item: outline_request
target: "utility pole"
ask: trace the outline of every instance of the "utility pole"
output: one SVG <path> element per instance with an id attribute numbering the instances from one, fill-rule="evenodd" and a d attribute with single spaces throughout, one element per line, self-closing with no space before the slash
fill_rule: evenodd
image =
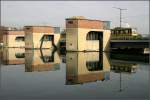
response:
<path id="1" fill-rule="evenodd" d="M 122 27 L 121 22 L 122 24 L 122 12 L 123 10 L 127 10 L 128 9 L 116 8 L 118 7 L 113 7 L 113 8 L 121 10 L 120 11 L 120 29 Z"/>

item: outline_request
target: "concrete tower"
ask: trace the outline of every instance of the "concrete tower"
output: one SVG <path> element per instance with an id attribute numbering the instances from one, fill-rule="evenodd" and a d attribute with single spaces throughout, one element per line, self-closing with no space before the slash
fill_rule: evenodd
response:
<path id="1" fill-rule="evenodd" d="M 104 27 L 104 22 L 99 20 L 93 20 L 87 19 L 81 16 L 77 16 L 79 17 L 75 17 L 67 18 L 66 21 L 66 50 L 69 51 L 107 51 L 109 50 L 109 46 L 110 34 L 111 36 L 110 30 L 106 30 Z"/>

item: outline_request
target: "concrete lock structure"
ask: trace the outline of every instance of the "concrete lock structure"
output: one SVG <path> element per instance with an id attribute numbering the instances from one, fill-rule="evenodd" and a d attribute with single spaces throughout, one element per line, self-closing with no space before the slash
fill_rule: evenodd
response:
<path id="1" fill-rule="evenodd" d="M 66 20 L 66 50 L 69 51 L 108 51 L 109 49 L 109 42 L 111 34 L 110 30 L 109 29 L 108 30 L 109 24 L 107 28 L 106 25 L 108 24 L 104 24 L 108 22 L 107 21 L 93 20 L 87 19 L 81 16 L 74 17 L 68 18 Z"/>
<path id="2" fill-rule="evenodd" d="M 25 34 L 23 30 L 13 30 L 9 29 L 11 30 L 5 30 L 3 34 L 3 46 L 6 47 L 25 47 L 25 41 L 24 43 L 25 39 Z"/>
<path id="3" fill-rule="evenodd" d="M 109 80 L 110 64 L 110 62 L 106 53 L 99 54 L 101 53 L 97 52 L 89 52 L 83 53 L 85 52 L 67 52 L 66 57 L 66 83 L 67 85 L 78 84 L 82 84 L 87 82 L 91 82 L 99 80 L 103 81 L 104 80 Z"/>
<path id="4" fill-rule="evenodd" d="M 56 34 L 54 33 L 58 33 L 58 29 L 57 32 L 54 27 L 48 26 L 26 26 L 24 27 L 25 33 L 25 48 L 28 49 L 32 49 L 47 48 L 52 48 L 52 47 L 56 48 L 58 44 L 60 38 L 60 34 Z"/>
<path id="5" fill-rule="evenodd" d="M 23 48 L 5 48 L 4 47 L 3 52 L 2 56 L 3 54 L 2 59 L 3 64 L 8 65 L 13 65 L 24 64 L 25 62 L 25 58 L 24 60 L 25 56 L 25 49 Z"/>
<path id="6" fill-rule="evenodd" d="M 0 44 L 4 43 L 3 42 L 3 35 L 5 31 L 5 30 L 9 29 L 8 28 L 4 26 L 0 26 Z"/>
<path id="7" fill-rule="evenodd" d="M 26 52 L 25 56 L 25 63 L 26 61 L 25 66 L 25 71 L 28 72 L 39 71 L 37 72 L 46 71 L 53 71 L 58 70 L 60 69 L 59 62 L 60 64 L 60 59 L 58 53 L 53 51 L 51 50 L 53 49 L 48 49 L 32 50 L 28 50 L 30 49 L 24 51 Z"/>

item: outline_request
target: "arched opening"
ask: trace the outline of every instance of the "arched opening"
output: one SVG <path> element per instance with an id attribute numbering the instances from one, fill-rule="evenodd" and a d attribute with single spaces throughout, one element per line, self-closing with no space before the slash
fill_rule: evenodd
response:
<path id="1" fill-rule="evenodd" d="M 54 49 L 57 49 L 57 47 L 54 43 L 54 35 L 43 35 L 43 37 L 41 39 L 40 49 L 41 49 L 44 41 L 51 41 L 52 43 L 52 47 L 53 45 Z"/>
<path id="2" fill-rule="evenodd" d="M 40 49 L 41 56 L 40 57 L 44 63 L 47 63 L 54 62 L 54 56 L 55 50 L 52 51 L 51 55 L 45 55 L 44 57 L 42 49 Z"/>
<path id="3" fill-rule="evenodd" d="M 25 58 L 25 53 L 16 53 L 15 56 L 17 58 Z"/>
<path id="4" fill-rule="evenodd" d="M 88 32 L 88 33 L 86 37 L 87 42 L 90 42 L 91 44 L 92 45 L 88 47 L 91 49 L 94 48 L 92 46 L 93 44 L 97 44 L 98 42 L 99 46 L 98 44 L 99 48 L 99 51 L 103 51 L 103 32 L 97 31 L 92 31 Z M 88 45 L 90 45 L 89 43 Z"/>
<path id="5" fill-rule="evenodd" d="M 86 61 L 86 67 L 88 70 L 89 71 L 98 71 L 103 70 L 103 56 L 99 51 L 99 59 L 98 59 L 94 61 Z"/>

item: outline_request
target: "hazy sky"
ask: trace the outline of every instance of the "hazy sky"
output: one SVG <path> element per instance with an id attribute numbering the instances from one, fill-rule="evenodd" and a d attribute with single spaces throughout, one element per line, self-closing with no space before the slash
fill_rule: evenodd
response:
<path id="1" fill-rule="evenodd" d="M 119 26 L 119 10 L 111 7 L 119 7 L 128 9 L 124 11 L 123 12 L 123 25 L 126 25 L 126 23 L 133 27 L 137 27 L 139 32 L 142 34 L 149 34 L 149 1 L 2 1 L 1 4 L 1 24 L 5 26 L 13 26 L 22 27 L 26 25 L 49 25 L 54 26 L 65 27 L 65 18 L 67 18 L 73 16 L 84 16 L 90 19 L 104 20 L 108 20 L 111 21 L 111 25 L 112 27 Z"/>

